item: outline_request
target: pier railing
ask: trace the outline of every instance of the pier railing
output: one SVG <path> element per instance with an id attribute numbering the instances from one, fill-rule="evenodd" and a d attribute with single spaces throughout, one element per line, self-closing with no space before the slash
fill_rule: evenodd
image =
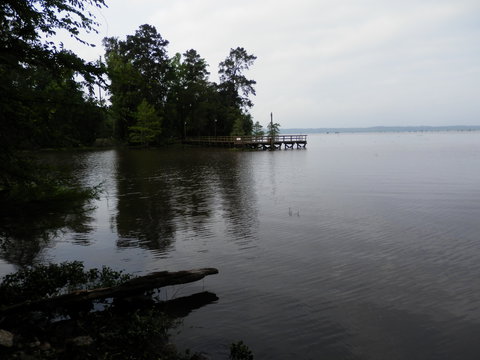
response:
<path id="1" fill-rule="evenodd" d="M 259 136 L 250 135 L 248 136 L 212 136 L 192 137 L 188 137 L 183 141 L 188 144 L 194 144 L 212 146 L 246 147 L 255 148 L 262 148 L 264 149 L 274 147 L 279 149 L 283 145 L 287 148 L 291 148 L 295 145 L 298 147 L 305 147 L 307 142 L 307 135 L 277 135 L 272 137 L 267 135 Z"/>

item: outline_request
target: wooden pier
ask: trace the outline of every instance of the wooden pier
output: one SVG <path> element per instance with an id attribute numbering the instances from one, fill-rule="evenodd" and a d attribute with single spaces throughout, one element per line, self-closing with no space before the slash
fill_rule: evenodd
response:
<path id="1" fill-rule="evenodd" d="M 185 144 L 205 146 L 212 146 L 223 147 L 240 148 L 262 150 L 270 150 L 281 149 L 283 145 L 284 149 L 305 148 L 307 143 L 307 135 L 278 135 L 273 137 L 269 136 L 219 136 L 213 137 L 209 136 L 199 137 L 188 137 L 183 141 Z"/>

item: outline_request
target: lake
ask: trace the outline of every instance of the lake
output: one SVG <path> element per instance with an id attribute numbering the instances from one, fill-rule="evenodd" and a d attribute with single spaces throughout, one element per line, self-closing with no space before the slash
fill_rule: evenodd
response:
<path id="1" fill-rule="evenodd" d="M 160 295 L 167 299 L 191 294 L 204 289 L 217 294 L 219 301 L 194 311 L 184 320 L 173 340 L 179 347 L 207 353 L 212 359 L 227 359 L 230 343 L 243 340 L 259 359 L 479 359 L 480 352 L 480 132 L 420 132 L 412 133 L 325 134 L 309 135 L 307 149 L 272 151 L 234 151 L 227 149 L 173 148 L 154 150 L 111 150 L 88 152 L 44 154 L 53 162 L 74 167 L 76 176 L 86 185 L 102 185 L 104 191 L 99 200 L 72 214 L 52 214 L 48 221 L 24 223 L 25 231 L 0 251 L 0 275 L 26 264 L 83 260 L 87 268 L 106 266 L 140 275 L 153 271 L 216 267 L 221 272 L 198 283 L 169 288 Z"/>

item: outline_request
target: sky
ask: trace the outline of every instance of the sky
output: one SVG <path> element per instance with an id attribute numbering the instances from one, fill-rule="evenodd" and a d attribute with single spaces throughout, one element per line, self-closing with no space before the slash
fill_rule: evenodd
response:
<path id="1" fill-rule="evenodd" d="M 65 45 L 87 60 L 97 59 L 105 52 L 100 43 L 102 38 L 115 36 L 123 39 L 144 24 L 152 24 L 168 43 L 169 57 L 193 48 L 208 62 L 212 81 L 217 81 L 218 64 L 226 58 L 231 48 L 242 47 L 258 58 L 245 76 L 257 82 L 252 113 L 254 120 L 265 126 L 270 120 L 270 112 L 282 128 L 315 128 L 340 127 L 480 125 L 480 1 L 476 0 L 258 0 L 231 1 L 227 0 L 106 0 L 108 8 L 93 11 L 99 23 L 99 34 L 83 37 L 99 46 L 91 49 L 63 38 Z"/>

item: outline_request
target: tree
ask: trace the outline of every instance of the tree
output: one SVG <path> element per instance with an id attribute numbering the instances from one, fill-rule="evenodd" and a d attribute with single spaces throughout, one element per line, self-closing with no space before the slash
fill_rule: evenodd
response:
<path id="1" fill-rule="evenodd" d="M 278 135 L 279 135 L 280 131 L 280 124 L 278 123 L 273 123 L 273 115 L 271 112 L 271 120 L 269 124 L 267 126 L 267 132 L 269 137 L 273 138 Z"/>
<path id="2" fill-rule="evenodd" d="M 81 83 L 91 89 L 100 79 L 103 69 L 97 64 L 86 62 L 71 52 L 66 51 L 50 39 L 59 30 L 64 30 L 76 39 L 88 45 L 81 38 L 81 32 L 96 32 L 97 24 L 93 15 L 87 8 L 91 6 L 99 8 L 105 6 L 104 0 L 5 0 L 0 3 L 0 121 L 2 125 L 0 131 L 0 193 L 10 193 L 14 187 L 31 185 L 41 182 L 33 165 L 23 161 L 19 150 L 30 147 L 39 140 L 39 135 L 48 133 L 51 120 L 57 118 L 58 110 L 69 106 L 67 102 L 78 104 L 79 114 L 91 105 L 90 100 L 80 99 L 78 95 L 80 90 L 74 83 L 78 74 L 85 80 Z M 74 99 L 61 99 L 63 90 L 75 94 Z M 41 79 L 49 79 L 46 83 Z M 60 131 L 59 136 L 64 136 Z"/>
<path id="3" fill-rule="evenodd" d="M 211 93 L 210 84 L 208 80 L 209 73 L 207 69 L 208 65 L 204 59 L 194 49 L 190 49 L 183 54 L 183 62 L 181 55 L 177 54 L 175 58 L 177 62 L 176 73 L 176 98 L 168 99 L 171 101 L 176 101 L 176 108 L 179 115 L 177 129 L 181 129 L 183 124 L 188 123 L 189 134 L 200 135 L 207 135 L 206 131 L 208 127 L 209 119 L 211 116 L 212 104 L 208 101 Z"/>
<path id="4" fill-rule="evenodd" d="M 135 114 L 138 106 L 143 99 L 142 94 L 139 90 L 142 85 L 142 78 L 139 72 L 135 69 L 131 63 L 126 61 L 116 51 L 111 51 L 106 55 L 107 69 L 107 73 L 110 80 L 109 91 L 111 95 L 110 100 L 111 104 L 109 114 L 112 120 L 114 131 L 114 136 L 121 140 L 128 140 L 128 128 L 134 125 L 136 121 Z"/>
<path id="5" fill-rule="evenodd" d="M 146 24 L 140 26 L 134 35 L 128 35 L 124 41 L 114 37 L 103 39 L 106 55 L 105 55 L 110 83 L 109 89 L 111 96 L 111 114 L 115 124 L 116 134 L 120 140 L 129 141 L 129 129 L 136 125 L 137 118 L 135 116 L 138 107 L 144 99 L 155 108 L 158 115 L 163 117 L 165 110 L 169 88 L 169 79 L 171 68 L 166 49 L 168 41 L 164 39 L 153 26 Z"/>
<path id="6" fill-rule="evenodd" d="M 261 124 L 257 121 L 253 124 L 252 133 L 252 135 L 257 136 L 263 136 L 265 133 Z"/>
<path id="7" fill-rule="evenodd" d="M 241 117 L 237 117 L 235 121 L 234 120 L 233 128 L 231 134 L 233 136 L 241 136 L 245 135 L 245 132 L 243 128 L 243 120 Z"/>
<path id="8" fill-rule="evenodd" d="M 252 65 L 256 57 L 248 54 L 243 48 L 231 49 L 230 54 L 220 65 L 220 85 L 209 81 L 208 65 L 196 50 L 191 49 L 168 58 L 166 48 L 168 42 L 150 25 L 143 25 L 132 35 L 128 35 L 124 41 L 113 37 L 104 39 L 103 43 L 105 48 L 108 73 L 110 80 L 110 115 L 113 120 L 117 137 L 122 140 L 138 142 L 137 111 L 143 99 L 154 108 L 156 113 L 161 119 L 161 139 L 158 135 L 155 140 L 162 141 L 188 136 L 243 134 L 251 134 L 253 122 L 248 110 L 253 104 L 249 97 L 255 95 L 254 80 L 249 80 L 242 74 Z"/>
<path id="9" fill-rule="evenodd" d="M 247 79 L 244 74 L 244 71 L 248 70 L 254 63 L 256 56 L 248 54 L 245 49 L 241 47 L 234 48 L 236 49 L 231 49 L 229 54 L 225 60 L 219 64 L 219 76 L 220 80 L 219 89 L 219 95 L 222 106 L 224 129 L 227 134 L 237 132 L 242 128 L 245 133 L 250 134 L 252 130 L 253 122 L 247 110 L 253 106 L 253 103 L 249 97 L 256 94 L 254 87 L 257 81 Z"/>
<path id="10" fill-rule="evenodd" d="M 159 110 L 165 105 L 168 86 L 167 79 L 169 70 L 169 60 L 166 48 L 169 42 L 162 37 L 152 25 L 145 24 L 140 26 L 134 35 L 128 35 L 125 42 L 120 42 L 120 54 L 124 56 L 140 74 L 144 82 L 141 90 L 147 100 Z"/>
<path id="11" fill-rule="evenodd" d="M 104 0 L 54 0 L 50 1 L 38 0 L 5 0 L 0 3 L 0 76 L 8 82 L 2 82 L 1 92 L 9 92 L 14 84 L 8 74 L 15 75 L 28 71 L 32 66 L 55 70 L 62 68 L 70 69 L 82 75 L 85 79 L 87 84 L 93 84 L 96 78 L 102 74 L 102 69 L 93 63 L 87 63 L 70 52 L 64 51 L 62 43 L 59 46 L 49 39 L 56 34 L 58 30 L 64 30 L 77 40 L 89 46 L 94 46 L 83 41 L 80 36 L 81 32 L 97 32 L 95 18 L 91 12 L 87 10 L 87 6 L 101 7 L 105 6 Z"/>
<path id="12" fill-rule="evenodd" d="M 55 74 L 42 67 L 32 67 L 28 73 L 28 77 L 24 78 L 23 91 L 24 99 L 33 100 L 28 104 L 31 124 L 31 135 L 28 139 L 24 139 L 23 146 L 28 148 L 35 147 L 65 147 L 92 144 L 101 125 L 104 120 L 104 109 L 99 106 L 96 99 L 84 93 L 82 84 L 75 80 L 75 73 L 69 69 L 59 69 Z"/>
<path id="13" fill-rule="evenodd" d="M 136 125 L 129 128 L 130 132 L 129 138 L 132 143 L 136 143 L 141 144 L 147 146 L 155 141 L 157 137 L 161 134 L 161 119 L 156 112 L 155 108 L 151 105 L 144 99 L 143 100 L 138 107 L 135 116 L 137 120 Z"/>
<path id="14" fill-rule="evenodd" d="M 249 98 L 250 95 L 256 95 L 254 87 L 257 81 L 247 79 L 243 73 L 244 71 L 249 69 L 253 64 L 256 58 L 256 56 L 248 54 L 245 49 L 241 47 L 234 48 L 236 49 L 231 49 L 227 58 L 219 64 L 219 70 L 220 84 L 222 88 L 230 97 L 231 104 L 245 109 L 253 106 L 252 102 Z"/>
<path id="15" fill-rule="evenodd" d="M 183 54 L 184 58 L 183 64 L 184 68 L 184 80 L 187 86 L 190 84 L 205 84 L 208 80 L 209 73 L 207 69 L 208 65 L 205 60 L 198 54 L 196 50 L 190 49 Z"/>

